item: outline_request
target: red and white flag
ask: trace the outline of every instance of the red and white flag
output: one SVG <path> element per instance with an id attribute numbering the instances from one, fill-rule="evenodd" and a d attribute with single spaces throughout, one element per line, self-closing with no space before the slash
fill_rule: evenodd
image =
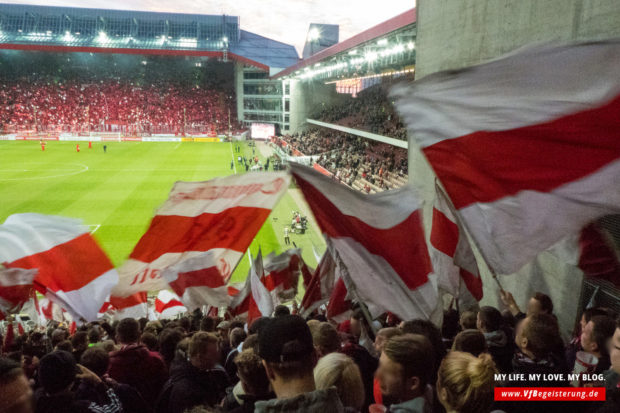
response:
<path id="1" fill-rule="evenodd" d="M 316 172 L 310 168 L 291 163 L 291 171 L 311 208 L 319 225 L 347 269 L 359 299 L 366 303 L 375 317 L 379 312 L 389 311 L 406 320 L 414 318 L 430 318 L 437 304 L 437 287 L 423 232 L 421 202 L 410 187 L 405 187 L 376 194 L 368 195 L 355 191 Z"/>
<path id="2" fill-rule="evenodd" d="M 300 313 L 303 317 L 307 317 L 316 309 L 329 301 L 330 295 L 334 289 L 335 279 L 335 263 L 329 251 L 326 251 L 320 259 L 319 263 L 310 281 L 306 287 L 305 293 L 302 300 L 300 308 Z"/>
<path id="3" fill-rule="evenodd" d="M 19 310 L 25 303 L 29 301 L 33 293 L 33 281 L 37 273 L 37 269 L 7 268 L 0 267 L 0 311 L 8 314 Z"/>
<path id="4" fill-rule="evenodd" d="M 599 217 L 620 212 L 620 76 L 620 40 L 563 46 L 541 46 L 519 51 L 506 57 L 462 70 L 438 73 L 393 91 L 400 112 L 408 125 L 409 135 L 427 158 L 489 266 L 501 275 L 514 273 L 540 253 L 570 234 L 576 234 L 589 222 Z"/>
<path id="5" fill-rule="evenodd" d="M 300 274 L 302 268 L 301 249 L 290 249 L 278 255 L 273 252 L 264 257 L 264 276 L 263 283 L 272 296 L 273 304 L 279 304 L 286 301 L 294 299 L 297 293 Z"/>
<path id="6" fill-rule="evenodd" d="M 69 312 L 74 319 L 96 320 L 98 311 L 109 296 L 112 289 L 118 282 L 118 275 L 111 262 L 92 236 L 88 227 L 83 225 L 77 220 L 68 218 L 30 213 L 11 215 L 0 228 L 0 260 L 6 268 L 38 269 L 38 272 L 33 282 L 36 289 Z"/>
<path id="7" fill-rule="evenodd" d="M 159 208 L 149 227 L 132 252 L 128 261 L 119 269 L 120 283 L 113 293 L 117 296 L 126 296 L 139 292 L 172 288 L 190 310 L 204 305 L 223 306 L 230 304 L 226 285 L 234 268 L 279 199 L 287 189 L 290 178 L 286 173 L 250 173 L 219 178 L 204 182 L 176 182 L 167 201 Z"/>
<path id="8" fill-rule="evenodd" d="M 430 254 L 433 264 L 434 272 L 437 276 L 439 290 L 440 289 L 465 303 L 475 304 L 471 301 L 480 301 L 483 295 L 482 283 L 475 257 L 466 235 L 460 226 L 442 190 L 437 188 L 432 218 L 432 224 L 430 238 Z"/>
<path id="9" fill-rule="evenodd" d="M 147 292 L 140 292 L 127 297 L 119 297 L 111 296 L 110 298 L 108 311 L 111 311 L 113 319 L 118 320 L 125 318 L 133 318 L 137 319 L 149 316 L 148 315 L 148 311 Z"/>
<path id="10" fill-rule="evenodd" d="M 347 287 L 344 278 L 340 277 L 336 281 L 329 297 L 326 317 L 339 323 L 340 323 L 346 320 L 350 317 L 351 313 L 352 302 L 349 296 Z"/>
<path id="11" fill-rule="evenodd" d="M 181 301 L 179 297 L 174 293 L 167 290 L 160 290 L 155 301 L 155 312 L 159 319 L 166 319 L 173 318 L 180 314 L 184 313 L 188 311 Z"/>
<path id="12" fill-rule="evenodd" d="M 272 296 L 264 284 L 264 272 L 261 253 L 259 249 L 258 256 L 254 259 L 249 255 L 251 266 L 246 281 L 241 290 L 237 291 L 232 298 L 229 311 L 231 315 L 239 317 L 246 318 L 248 325 L 261 316 L 270 317 L 274 309 Z M 232 290 L 229 286 L 229 291 Z"/>

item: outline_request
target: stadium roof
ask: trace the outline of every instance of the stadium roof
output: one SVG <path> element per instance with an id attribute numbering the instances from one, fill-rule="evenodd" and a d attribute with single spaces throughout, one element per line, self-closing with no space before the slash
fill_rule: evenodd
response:
<path id="1" fill-rule="evenodd" d="M 335 57 L 364 45 L 379 38 L 388 36 L 389 34 L 415 24 L 417 20 L 416 9 L 414 8 L 392 18 L 350 38 L 334 45 L 315 54 L 304 60 L 277 73 L 273 78 L 280 78 L 285 76 L 289 76 L 302 71 L 302 69 L 308 70 L 312 66 Z M 409 47 L 413 50 L 413 47 Z"/>
<path id="2" fill-rule="evenodd" d="M 228 58 L 267 70 L 271 68 L 284 68 L 300 61 L 294 47 L 240 29 L 239 18 L 235 16 L 148 12 L 79 8 L 0 4 L 0 49 L 33 50 L 56 52 L 78 52 L 204 56 Z"/>

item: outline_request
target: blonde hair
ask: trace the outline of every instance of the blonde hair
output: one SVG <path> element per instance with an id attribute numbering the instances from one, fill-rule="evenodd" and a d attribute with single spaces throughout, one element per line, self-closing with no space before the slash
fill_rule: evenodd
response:
<path id="1" fill-rule="evenodd" d="M 364 403 L 365 397 L 365 393 L 360 371 L 358 367 L 351 358 L 341 353 L 330 353 L 319 360 L 314 370 L 314 377 L 317 389 L 326 389 L 335 386 L 339 396 L 344 406 L 360 411 Z"/>
<path id="2" fill-rule="evenodd" d="M 445 402 L 449 405 L 450 410 L 454 410 L 460 413 L 481 413 L 488 412 L 493 401 L 494 374 L 498 373 L 490 354 L 483 353 L 476 357 L 468 353 L 457 351 L 452 351 L 445 357 L 440 366 L 438 373 L 437 387 L 445 390 L 446 398 Z"/>

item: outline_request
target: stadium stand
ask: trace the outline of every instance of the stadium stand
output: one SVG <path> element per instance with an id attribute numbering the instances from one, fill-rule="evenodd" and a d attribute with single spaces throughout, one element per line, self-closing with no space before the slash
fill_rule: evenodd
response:
<path id="1" fill-rule="evenodd" d="M 316 107 L 311 117 L 322 121 L 341 125 L 403 140 L 407 140 L 407 132 L 394 107 L 393 103 L 388 96 L 388 91 L 392 82 L 386 81 L 362 90 L 356 97 L 348 97 L 337 104 L 329 105 L 321 104 Z"/>
<path id="2" fill-rule="evenodd" d="M 407 180 L 407 155 L 405 150 L 386 144 L 371 141 L 351 135 L 324 129 L 311 129 L 303 133 L 274 139 L 274 143 L 287 150 L 290 155 L 297 151 L 303 155 L 312 156 L 315 162 L 333 174 L 334 178 L 357 190 L 368 193 L 374 193 L 389 189 L 397 188 L 405 184 Z"/>

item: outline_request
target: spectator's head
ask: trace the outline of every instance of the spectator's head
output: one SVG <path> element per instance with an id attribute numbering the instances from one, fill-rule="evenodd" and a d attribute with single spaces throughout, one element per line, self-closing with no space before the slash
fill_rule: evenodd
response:
<path id="1" fill-rule="evenodd" d="M 311 330 L 314 346 L 317 351 L 319 358 L 330 353 L 338 351 L 341 347 L 340 335 L 336 329 L 331 324 L 324 322 L 318 325 L 315 329 Z"/>
<path id="2" fill-rule="evenodd" d="M 461 314 L 459 322 L 462 330 L 471 329 L 477 328 L 476 327 L 476 312 L 470 311 L 465 311 Z"/>
<path id="3" fill-rule="evenodd" d="M 0 412 L 33 413 L 32 398 L 32 391 L 27 379 L 19 363 L 7 358 L 0 358 Z"/>
<path id="4" fill-rule="evenodd" d="M 477 328 L 484 333 L 488 333 L 496 331 L 500 329 L 503 322 L 503 318 L 500 311 L 493 307 L 489 306 L 481 307 L 477 315 Z"/>
<path id="5" fill-rule="evenodd" d="M 457 351 L 466 352 L 471 354 L 476 357 L 480 354 L 487 351 L 487 344 L 484 335 L 479 330 L 473 329 L 469 329 L 461 332 L 456 336 L 453 343 L 452 350 Z"/>
<path id="6" fill-rule="evenodd" d="M 255 351 L 253 352 L 257 354 L 258 354 L 258 335 L 256 334 L 251 334 L 253 335 L 248 335 L 246 339 L 244 341 L 242 347 L 242 351 L 249 350 Z"/>
<path id="7" fill-rule="evenodd" d="M 192 336 L 189 342 L 188 353 L 191 364 L 196 367 L 202 370 L 210 369 L 214 367 L 218 361 L 219 355 L 218 337 L 214 334 L 205 332 L 198 332 Z"/>
<path id="8" fill-rule="evenodd" d="M 90 370 L 98 376 L 101 377 L 106 373 L 109 365 L 109 356 L 107 351 L 101 347 L 92 347 L 85 351 L 82 355 L 80 360 L 80 364 Z"/>
<path id="9" fill-rule="evenodd" d="M 99 343 L 101 339 L 102 335 L 102 329 L 98 325 L 94 325 L 89 329 L 88 334 L 88 342 L 91 343 Z"/>
<path id="10" fill-rule="evenodd" d="M 581 345 L 584 350 L 585 351 L 594 355 L 599 358 L 609 356 L 608 344 L 614 333 L 615 329 L 615 323 L 613 319 L 605 315 L 598 315 L 591 318 L 591 319 L 586 325 L 581 335 Z"/>
<path id="11" fill-rule="evenodd" d="M 165 328 L 161 333 L 159 337 L 159 350 L 166 363 L 170 364 L 174 358 L 175 352 L 178 344 L 184 338 L 184 334 L 181 328 Z"/>
<path id="12" fill-rule="evenodd" d="M 60 342 L 54 347 L 54 350 L 60 350 L 69 352 L 73 352 L 73 347 L 70 340 L 65 340 Z"/>
<path id="13" fill-rule="evenodd" d="M 561 340 L 557 319 L 552 315 L 544 313 L 539 313 L 527 317 L 518 324 L 515 336 L 515 343 L 522 353 L 534 360 L 545 358 L 557 347 L 559 340 Z"/>
<path id="14" fill-rule="evenodd" d="M 451 340 L 458 334 L 460 326 L 459 325 L 459 316 L 458 311 L 454 309 L 449 309 L 451 310 L 444 311 L 443 321 L 441 329 L 441 334 L 444 339 Z"/>
<path id="15" fill-rule="evenodd" d="M 88 346 L 89 341 L 88 337 L 88 333 L 85 331 L 77 331 L 75 333 L 71 339 L 71 343 L 74 350 L 77 351 L 84 351 Z"/>
<path id="16" fill-rule="evenodd" d="M 274 317 L 279 317 L 285 315 L 290 315 L 290 310 L 287 306 L 283 305 L 277 305 L 274 310 Z"/>
<path id="17" fill-rule="evenodd" d="M 230 326 L 230 321 L 225 320 L 217 324 L 217 333 L 224 339 L 225 339 L 230 336 L 229 335 L 231 329 Z M 208 330 L 204 330 L 202 331 L 207 331 Z M 202 330 L 202 326 L 201 329 Z"/>
<path id="18" fill-rule="evenodd" d="M 402 401 L 407 401 L 422 395 L 426 386 L 430 381 L 431 373 L 434 368 L 434 353 L 430 342 L 425 336 L 418 334 L 405 334 L 391 338 L 385 345 L 379 361 L 379 366 L 376 374 L 382 393 Z"/>
<path id="19" fill-rule="evenodd" d="M 153 333 L 149 332 L 145 332 L 141 335 L 140 340 L 140 342 L 146 346 L 150 351 L 157 351 L 158 347 L 158 338 Z"/>
<path id="20" fill-rule="evenodd" d="M 534 314 L 542 313 L 549 314 L 553 314 L 553 304 L 550 297 L 545 294 L 540 292 L 536 292 L 533 297 L 529 300 L 526 313 L 528 316 Z"/>
<path id="21" fill-rule="evenodd" d="M 229 340 L 230 345 L 233 349 L 238 347 L 247 337 L 247 335 L 243 328 L 239 327 L 236 327 L 230 331 Z"/>
<path id="22" fill-rule="evenodd" d="M 436 380 L 436 372 L 442 359 L 446 353 L 446 348 L 442 338 L 440 330 L 429 320 L 416 319 L 403 323 L 402 328 L 403 333 L 408 334 L 420 334 L 428 338 L 431 344 L 433 351 L 435 366 L 432 370 L 431 382 Z"/>
<path id="23" fill-rule="evenodd" d="M 61 329 L 59 328 L 52 331 L 51 337 L 52 347 L 54 347 L 59 343 L 63 341 L 68 340 L 69 336 L 69 332 L 65 329 Z"/>
<path id="24" fill-rule="evenodd" d="M 351 358 L 341 353 L 330 353 L 320 359 L 314 370 L 314 378 L 317 385 L 317 389 L 326 389 L 335 386 L 339 395 L 340 399 L 345 407 L 349 407 L 356 411 L 361 411 L 363 405 L 365 400 L 365 391 L 359 368 Z"/>
<path id="25" fill-rule="evenodd" d="M 315 389 L 313 370 L 317 362 L 317 358 L 309 328 L 301 316 L 289 315 L 268 320 L 259 332 L 258 341 L 259 355 L 262 359 L 268 377 L 277 396 L 282 398 L 282 394 L 297 395 Z"/>
<path id="26" fill-rule="evenodd" d="M 248 334 L 259 334 L 260 330 L 262 330 L 263 327 L 270 322 L 270 318 L 266 317 L 259 317 L 251 323 L 248 327 Z"/>
<path id="27" fill-rule="evenodd" d="M 269 392 L 269 382 L 261 358 L 253 350 L 245 350 L 238 354 L 234 361 L 234 362 L 237 367 L 237 374 L 239 378 L 245 394 L 257 396 L 267 395 Z"/>
<path id="28" fill-rule="evenodd" d="M 374 343 L 374 347 L 378 354 L 382 352 L 386 342 L 393 337 L 403 334 L 402 329 L 395 327 L 386 327 L 388 328 L 383 328 L 378 331 Z"/>
<path id="29" fill-rule="evenodd" d="M 493 400 L 493 392 L 494 374 L 498 372 L 490 355 L 482 353 L 478 358 L 464 352 L 454 351 L 446 356 L 439 367 L 437 383 L 437 397 L 446 410 L 450 412 L 470 413 L 489 412 Z"/>
<path id="30" fill-rule="evenodd" d="M 360 338 L 363 326 L 365 323 L 363 312 L 362 310 L 358 308 L 352 314 L 350 318 L 350 333 L 358 340 Z"/>
<path id="31" fill-rule="evenodd" d="M 38 375 L 40 384 L 45 391 L 51 395 L 57 394 L 70 389 L 76 379 L 76 375 L 79 371 L 73 355 L 70 353 L 62 351 L 55 351 L 43 357 L 40 361 Z"/>
<path id="32" fill-rule="evenodd" d="M 608 315 L 607 311 L 601 308 L 596 307 L 585 309 L 580 320 L 580 327 L 579 334 L 583 332 L 585 328 L 587 323 L 592 319 L 592 317 L 599 315 Z"/>
<path id="33" fill-rule="evenodd" d="M 616 323 L 616 328 L 612 339 L 609 344 L 609 350 L 611 366 L 611 369 L 618 374 L 620 374 L 620 316 Z"/>
<path id="34" fill-rule="evenodd" d="M 201 319 L 200 324 L 200 330 L 203 331 L 210 332 L 214 332 L 216 329 L 216 320 L 208 316 Z"/>
<path id="35" fill-rule="evenodd" d="M 119 323 L 116 329 L 117 342 L 124 345 L 137 343 L 140 337 L 140 328 L 139 323 L 136 319 L 132 318 L 123 318 Z"/>

